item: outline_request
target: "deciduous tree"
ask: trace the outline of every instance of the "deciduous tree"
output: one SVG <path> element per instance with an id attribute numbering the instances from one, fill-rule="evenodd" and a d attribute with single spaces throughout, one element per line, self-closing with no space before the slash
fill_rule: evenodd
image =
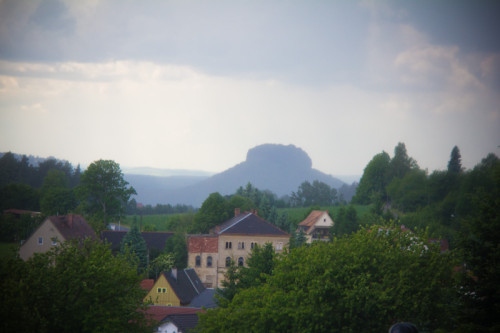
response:
<path id="1" fill-rule="evenodd" d="M 98 160 L 90 165 L 81 177 L 81 183 L 78 187 L 77 193 L 81 201 L 82 207 L 86 214 L 90 216 L 92 220 L 100 222 L 93 224 L 97 232 L 104 229 L 112 218 L 117 218 L 123 214 L 130 196 L 137 193 L 134 188 L 128 186 L 128 182 L 125 181 L 119 165 L 115 162 L 110 160 Z"/>

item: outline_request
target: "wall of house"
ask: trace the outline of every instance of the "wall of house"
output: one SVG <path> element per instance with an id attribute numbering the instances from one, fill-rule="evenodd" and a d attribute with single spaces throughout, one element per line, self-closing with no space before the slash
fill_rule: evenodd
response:
<path id="1" fill-rule="evenodd" d="M 51 221 L 47 218 L 40 226 L 23 244 L 20 248 L 19 252 L 20 256 L 23 260 L 27 260 L 35 254 L 33 253 L 44 253 L 49 251 L 53 246 L 53 240 L 55 240 L 57 244 L 65 241 L 65 240 L 61 233 L 60 233 Z M 40 236 L 42 240 L 42 244 L 39 243 Z"/>
<path id="2" fill-rule="evenodd" d="M 218 253 L 214 252 L 215 253 L 188 253 L 188 267 L 193 268 L 202 282 L 206 288 L 215 288 L 217 285 L 217 268 L 219 260 Z M 207 262 L 209 256 L 212 257 L 212 264 L 210 267 Z M 196 258 L 198 255 L 200 258 L 200 265 L 196 265 Z"/>
<path id="3" fill-rule="evenodd" d="M 155 283 L 152 289 L 149 291 L 144 300 L 145 302 L 150 300 L 154 305 L 176 306 L 180 306 L 180 301 L 163 274 L 162 273 Z M 157 289 L 160 288 L 160 291 Z"/>
<path id="4" fill-rule="evenodd" d="M 289 237 L 279 236 L 249 235 L 223 235 L 219 235 L 219 259 L 217 269 L 218 279 L 218 287 L 222 286 L 221 284 L 224 279 L 224 275 L 226 271 L 226 258 L 229 257 L 238 265 L 240 257 L 243 259 L 243 265 L 246 266 L 246 261 L 252 250 L 252 243 L 263 247 L 267 243 L 272 243 L 274 249 L 277 253 L 281 253 L 285 247 L 288 247 L 289 241 Z M 231 244 L 229 249 L 229 243 Z"/>

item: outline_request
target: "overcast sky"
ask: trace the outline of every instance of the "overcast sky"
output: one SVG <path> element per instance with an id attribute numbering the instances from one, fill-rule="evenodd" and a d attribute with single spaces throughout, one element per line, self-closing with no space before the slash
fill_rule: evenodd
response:
<path id="1" fill-rule="evenodd" d="M 404 142 L 411 157 L 427 170 L 445 169 L 453 146 L 460 147 L 463 165 L 470 169 L 490 152 L 500 154 L 500 1 L 116 1 L 0 0 L 0 151 L 65 159 L 74 164 L 87 165 L 98 159 L 113 159 L 123 167 L 143 166 L 220 172 L 245 160 L 248 149 L 264 143 L 294 144 L 308 153 L 315 168 L 333 175 L 359 175 L 375 154 L 385 151 L 392 155 L 397 142 Z"/>

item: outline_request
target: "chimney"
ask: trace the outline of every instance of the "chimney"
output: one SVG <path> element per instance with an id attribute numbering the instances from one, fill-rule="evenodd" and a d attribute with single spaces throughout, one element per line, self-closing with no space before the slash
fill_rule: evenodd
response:
<path id="1" fill-rule="evenodd" d="M 239 215 L 240 213 L 240 208 L 235 208 L 235 216 Z"/>
<path id="2" fill-rule="evenodd" d="M 176 281 L 177 279 L 177 268 L 172 268 L 171 271 L 171 275 Z"/>

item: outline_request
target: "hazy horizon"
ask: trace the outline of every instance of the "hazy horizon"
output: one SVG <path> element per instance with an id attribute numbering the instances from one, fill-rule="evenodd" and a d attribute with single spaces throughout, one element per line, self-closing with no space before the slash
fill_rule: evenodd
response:
<path id="1" fill-rule="evenodd" d="M 335 176 L 360 174 L 374 155 L 384 151 L 391 155 L 398 142 L 404 142 L 409 155 L 428 171 L 445 169 L 454 145 L 460 148 L 463 166 L 470 169 L 489 153 L 498 154 L 500 141 L 500 40 L 496 35 L 500 28 L 500 3 L 493 1 L 326 1 L 269 1 L 265 2 L 205 1 L 156 1 L 128 2 L 105 0 L 78 2 L 66 0 L 44 0 L 26 1 L 0 0 L 0 151 L 68 160 L 74 165 L 88 165 L 97 159 L 112 159 L 125 168 L 146 166 L 161 169 L 201 170 L 217 174 L 243 161 L 248 150 L 263 143 L 292 144 L 306 151 L 313 162 L 313 168 Z"/>

